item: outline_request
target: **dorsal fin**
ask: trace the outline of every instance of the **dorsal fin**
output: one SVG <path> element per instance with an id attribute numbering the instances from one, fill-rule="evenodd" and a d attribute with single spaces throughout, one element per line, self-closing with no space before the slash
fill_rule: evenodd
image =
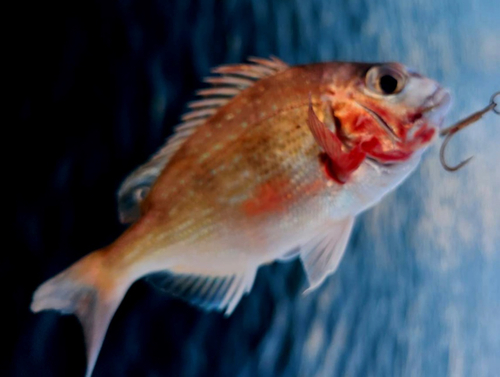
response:
<path id="1" fill-rule="evenodd" d="M 203 124 L 215 114 L 234 97 L 260 79 L 271 76 L 288 68 L 287 64 L 273 56 L 267 59 L 252 57 L 248 59 L 250 63 L 244 64 L 225 65 L 214 68 L 212 72 L 220 76 L 207 77 L 204 81 L 213 85 L 212 88 L 199 90 L 197 94 L 203 98 L 192 102 L 187 105 L 191 109 L 180 118 L 184 121 L 176 126 L 174 134 L 168 139 L 165 145 L 144 164 L 132 172 L 124 181 L 118 190 L 118 204 L 119 218 L 122 223 L 130 223 L 136 221 L 141 216 L 140 205 L 149 192 L 151 187 L 164 168 L 186 140 Z"/>

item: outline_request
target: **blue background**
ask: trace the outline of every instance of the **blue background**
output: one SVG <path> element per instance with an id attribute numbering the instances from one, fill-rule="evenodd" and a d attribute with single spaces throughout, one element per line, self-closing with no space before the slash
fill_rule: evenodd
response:
<path id="1" fill-rule="evenodd" d="M 28 311 L 32 293 L 38 285 L 84 255 L 113 241 L 123 230 L 116 217 L 115 191 L 126 174 L 161 146 L 211 67 L 224 63 L 242 61 L 249 55 L 266 57 L 271 53 L 292 64 L 325 60 L 400 61 L 437 80 L 453 91 L 455 102 L 448 123 L 485 106 L 492 92 L 500 90 L 500 8 L 496 0 L 393 0 L 235 1 L 152 0 L 111 2 L 97 1 L 18 3 L 6 16 L 11 19 L 7 59 L 15 64 L 5 75 L 14 80 L 5 111 L 14 115 L 3 148 L 10 150 L 6 165 L 13 171 L 4 182 L 8 192 L 9 225 L 0 264 L 4 295 L 2 343 L 9 348 L 2 356 L 1 376 L 83 376 L 85 365 L 83 336 L 76 318 L 51 312 L 34 315 Z M 312 294 L 302 296 L 306 281 L 299 262 L 261 267 L 254 288 L 228 320 L 215 313 L 207 314 L 171 298 L 140 280 L 131 288 L 112 322 L 93 376 L 263 376 L 499 376 L 500 363 L 500 119 L 491 114 L 450 142 L 449 159 L 455 161 L 476 153 L 476 158 L 462 171 L 450 175 L 440 167 L 436 146 L 427 153 L 421 167 L 397 190 L 359 218 L 340 270 Z"/>

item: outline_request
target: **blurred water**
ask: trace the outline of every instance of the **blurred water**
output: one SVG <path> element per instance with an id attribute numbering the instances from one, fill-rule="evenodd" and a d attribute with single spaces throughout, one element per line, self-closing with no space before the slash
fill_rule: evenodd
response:
<path id="1" fill-rule="evenodd" d="M 267 56 L 273 53 L 291 64 L 325 60 L 400 61 L 450 87 L 456 99 L 449 123 L 484 106 L 493 92 L 500 89 L 500 9 L 496 1 L 458 0 L 382 0 L 249 1 L 131 0 L 118 3 L 92 2 L 65 4 L 34 4 L 18 10 L 19 20 L 15 27 L 17 67 L 13 72 L 18 84 L 11 94 L 16 103 L 15 141 L 21 154 L 13 176 L 16 183 L 13 243 L 17 248 L 2 255 L 1 275 L 9 278 L 5 325 L 16 330 L 4 340 L 12 349 L 6 356 L 7 376 L 83 376 L 85 358 L 81 330 L 75 318 L 49 313 L 34 315 L 27 310 L 34 287 L 83 255 L 113 240 L 123 230 L 116 221 L 114 192 L 123 176 L 162 144 L 204 75 L 216 64 L 243 61 L 248 55 Z M 314 293 L 303 297 L 304 275 L 298 262 L 265 266 L 259 271 L 254 289 L 229 319 L 204 313 L 165 296 L 141 281 L 133 286 L 112 322 L 94 376 L 485 376 L 498 376 L 500 365 L 500 225 L 499 118 L 492 115 L 454 139 L 449 148 L 450 160 L 457 161 L 473 153 L 477 157 L 459 173 L 449 174 L 439 166 L 436 147 L 429 152 L 419 170 L 394 193 L 358 220 L 350 245 L 338 272 Z"/>

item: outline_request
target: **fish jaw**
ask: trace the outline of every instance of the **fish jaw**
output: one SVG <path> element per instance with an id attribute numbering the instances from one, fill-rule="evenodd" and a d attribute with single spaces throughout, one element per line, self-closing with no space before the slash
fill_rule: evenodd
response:
<path id="1" fill-rule="evenodd" d="M 435 92 L 424 103 L 419 111 L 414 115 L 409 116 L 410 119 L 415 118 L 417 119 L 406 134 L 404 142 L 402 144 L 402 149 L 409 150 L 412 154 L 418 151 L 422 152 L 434 142 L 438 136 L 438 131 L 443 127 L 444 119 L 450 108 L 452 103 L 452 99 L 450 93 L 445 89 L 438 87 Z"/>
<path id="2" fill-rule="evenodd" d="M 433 95 L 426 101 L 422 107 L 421 111 L 422 117 L 423 122 L 436 129 L 441 129 L 444 123 L 444 119 L 446 115 L 449 111 L 451 107 L 452 103 L 452 98 L 450 93 L 447 89 L 439 88 L 434 95 Z M 414 128 L 418 128 L 418 124 L 416 124 Z"/>

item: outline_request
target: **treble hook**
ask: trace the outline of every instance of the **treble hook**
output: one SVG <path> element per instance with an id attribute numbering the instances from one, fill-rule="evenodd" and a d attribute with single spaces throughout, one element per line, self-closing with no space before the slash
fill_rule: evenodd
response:
<path id="1" fill-rule="evenodd" d="M 490 111 L 492 111 L 498 115 L 500 115 L 500 106 L 497 99 L 500 95 L 500 91 L 493 94 L 488 105 L 483 109 L 474 113 L 466 118 L 462 120 L 451 126 L 444 129 L 440 132 L 440 136 L 446 136 L 441 146 L 440 151 L 440 161 L 445 170 L 450 172 L 457 171 L 469 162 L 472 158 L 472 156 L 466 159 L 455 166 L 451 166 L 447 164 L 444 155 L 446 147 L 449 142 L 454 135 L 459 131 L 476 122 L 481 119 L 484 115 Z"/>

